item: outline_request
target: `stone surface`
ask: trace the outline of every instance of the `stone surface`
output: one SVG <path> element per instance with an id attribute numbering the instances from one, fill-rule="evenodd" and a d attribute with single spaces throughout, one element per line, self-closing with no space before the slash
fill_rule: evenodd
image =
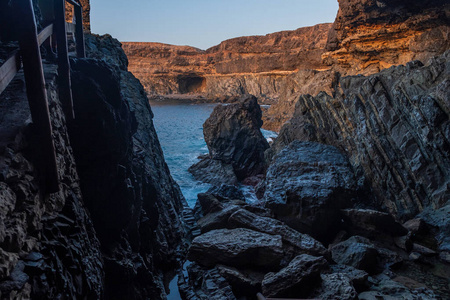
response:
<path id="1" fill-rule="evenodd" d="M 370 291 L 364 292 L 358 295 L 358 298 L 362 300 L 374 300 L 378 299 L 395 300 L 414 300 L 429 299 L 431 300 L 438 299 L 434 293 L 430 290 L 423 287 L 419 288 L 409 288 L 400 283 L 390 279 L 382 279 L 373 286 L 372 286 Z"/>
<path id="2" fill-rule="evenodd" d="M 257 293 L 261 291 L 261 285 L 265 274 L 263 273 L 251 270 L 239 270 L 228 266 L 218 265 L 217 268 L 219 272 L 227 281 L 231 285 L 233 292 L 237 297 L 241 296 L 254 297 Z"/>
<path id="3" fill-rule="evenodd" d="M 282 244 L 281 237 L 266 234 L 246 229 L 240 228 L 231 230 L 227 229 L 222 229 L 210 231 L 195 238 L 191 244 L 187 258 L 204 266 L 212 267 L 218 264 L 222 264 L 239 267 L 248 266 L 264 269 L 278 269 L 280 262 L 283 257 Z"/>
<path id="4" fill-rule="evenodd" d="M 394 65 L 404 64 L 412 60 L 417 59 L 425 61 L 434 56 L 442 53 L 450 47 L 448 25 L 450 6 L 448 1 L 442 0 L 429 1 L 407 0 L 388 1 L 368 0 L 340 0 L 338 14 L 329 35 L 326 48 L 329 52 L 323 55 L 324 62 L 336 65 L 348 72 L 357 73 L 374 73 Z"/>
<path id="5" fill-rule="evenodd" d="M 124 48 L 130 60 L 130 71 L 140 79 L 148 94 L 167 94 L 200 93 L 206 98 L 215 99 L 226 97 L 232 97 L 246 93 L 254 94 L 262 98 L 272 98 L 277 97 L 279 82 L 288 75 L 300 69 L 319 69 L 323 67 L 321 56 L 324 50 L 331 24 L 320 24 L 315 26 L 303 28 L 292 31 L 286 31 L 260 36 L 241 37 L 224 41 L 218 45 L 204 51 L 193 47 L 168 45 L 157 43 L 124 43 Z"/>
<path id="6" fill-rule="evenodd" d="M 93 58 L 72 60 L 72 85 L 76 120 L 71 124 L 70 133 L 81 181 L 81 189 L 96 231 L 101 243 L 105 274 L 105 297 L 114 299 L 133 298 L 163 299 L 166 295 L 163 283 L 163 274 L 178 265 L 177 257 L 182 249 L 183 227 L 181 220 L 181 214 L 185 201 L 177 185 L 171 177 L 162 152 L 152 121 L 153 116 L 145 93 L 138 80 L 126 71 L 126 56 L 120 50 L 120 43 L 108 36 L 99 37 L 93 36 L 88 38 L 88 56 Z"/>
<path id="7" fill-rule="evenodd" d="M 334 96 L 322 93 L 316 97 L 308 96 L 300 97 L 296 105 L 294 116 L 299 121 L 286 124 L 279 134 L 291 137 L 274 141 L 281 150 L 285 142 L 294 139 L 313 141 L 336 146 L 347 155 L 360 187 L 369 186 L 377 200 L 368 195 L 363 203 L 368 206 L 383 208 L 400 219 L 410 219 L 426 207 L 443 207 L 449 198 L 450 161 L 448 152 L 450 137 L 449 104 L 450 66 L 449 61 L 450 51 L 432 60 L 428 66 L 424 66 L 418 62 L 412 62 L 404 66 L 394 67 L 371 76 L 342 77 L 338 81 L 338 87 Z M 304 133 L 295 128 L 295 124 L 300 124 Z"/>
<path id="8" fill-rule="evenodd" d="M 309 142 L 294 141 L 277 155 L 268 169 L 265 182 L 266 190 L 264 196 L 266 206 L 273 210 L 276 217 L 300 232 L 309 234 L 323 242 L 330 242 L 339 229 L 341 222 L 339 209 L 347 207 L 351 204 L 352 198 L 356 196 L 356 184 L 353 173 L 347 160 L 335 147 Z"/>
<path id="9" fill-rule="evenodd" d="M 419 215 L 425 222 L 429 226 L 436 228 L 435 230 L 431 230 L 431 234 L 434 231 L 434 235 L 437 242 L 437 246 L 438 250 L 450 252 L 450 203 L 441 208 L 434 210 L 431 208 L 427 209 Z"/>
<path id="10" fill-rule="evenodd" d="M 213 212 L 206 215 L 200 219 L 197 222 L 201 229 L 202 234 L 203 233 L 216 229 L 228 228 L 228 221 L 231 215 L 235 212 L 241 208 L 235 205 L 230 205 L 217 212 Z"/>
<path id="11" fill-rule="evenodd" d="M 267 297 L 287 297 L 296 298 L 305 297 L 314 286 L 320 284 L 320 273 L 327 265 L 327 261 L 323 258 L 304 254 L 298 256 L 292 260 L 288 266 L 277 273 L 270 273 L 266 274 L 262 283 L 262 292 Z"/>
<path id="12" fill-rule="evenodd" d="M 228 223 L 231 228 L 245 228 L 273 235 L 280 235 L 284 241 L 294 247 L 294 251 L 297 255 L 302 254 L 307 254 L 320 256 L 321 255 L 327 255 L 327 250 L 322 244 L 306 234 L 302 234 L 279 221 L 271 218 L 261 217 L 244 209 L 240 209 L 233 213 L 229 218 Z"/>
<path id="13" fill-rule="evenodd" d="M 341 211 L 346 218 L 349 223 L 348 225 L 352 234 L 366 236 L 370 238 L 374 238 L 378 235 L 383 234 L 394 236 L 403 236 L 407 234 L 408 230 L 395 220 L 391 214 L 367 209 L 345 209 Z"/>
<path id="14" fill-rule="evenodd" d="M 377 261 L 378 253 L 377 249 L 372 245 L 368 239 L 362 237 L 354 236 L 347 240 L 336 245 L 331 248 L 332 258 L 336 263 L 346 265 L 372 273 L 376 272 L 377 268 Z"/>
<path id="15" fill-rule="evenodd" d="M 238 180 L 242 180 L 248 177 L 263 173 L 265 169 L 264 158 L 264 152 L 269 146 L 266 140 L 263 136 L 260 130 L 262 123 L 261 119 L 262 113 L 255 97 L 250 95 L 243 95 L 236 104 L 222 105 L 215 107 L 211 115 L 205 122 L 203 126 L 204 137 L 209 150 L 209 157 L 203 161 L 191 167 L 189 171 L 194 175 L 207 172 L 208 176 L 215 178 L 219 175 L 222 176 L 230 171 L 223 172 L 222 170 L 228 170 L 231 165 L 234 174 Z M 228 176 L 224 176 L 223 183 L 229 185 Z M 211 170 L 211 164 L 206 161 L 214 161 L 214 166 Z M 201 165 L 204 163 L 208 164 L 208 169 Z"/>
<path id="16" fill-rule="evenodd" d="M 335 273 L 331 274 L 321 274 L 322 283 L 321 287 L 313 294 L 315 298 L 325 300 L 331 300 L 335 299 L 350 300 L 358 299 L 356 290 L 351 283 L 351 279 L 344 273 Z"/>

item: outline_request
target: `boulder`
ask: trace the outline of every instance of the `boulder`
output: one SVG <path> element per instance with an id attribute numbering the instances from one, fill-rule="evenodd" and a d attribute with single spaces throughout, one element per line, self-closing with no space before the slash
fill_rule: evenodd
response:
<path id="1" fill-rule="evenodd" d="M 233 168 L 231 164 L 226 164 L 218 160 L 212 159 L 208 157 L 202 157 L 199 162 L 191 166 L 188 170 L 194 177 L 197 180 L 214 185 L 223 185 L 221 184 L 232 185 L 237 184 L 238 181 L 234 173 Z"/>
<path id="2" fill-rule="evenodd" d="M 440 299 L 434 293 L 434 292 L 424 287 L 409 288 L 402 284 L 396 281 L 392 280 L 388 278 L 384 278 L 371 287 L 371 290 L 362 293 L 357 296 L 361 300 L 375 300 L 379 299 L 394 300 L 420 300 L 424 299 L 431 300 Z"/>
<path id="3" fill-rule="evenodd" d="M 233 293 L 237 296 L 241 296 L 254 297 L 257 293 L 261 291 L 261 285 L 265 274 L 263 273 L 251 270 L 239 270 L 235 268 L 222 265 L 218 265 L 216 268 L 218 269 L 220 275 L 224 277 L 231 286 L 233 290 Z"/>
<path id="4" fill-rule="evenodd" d="M 432 209 L 431 207 L 423 211 L 419 216 L 421 218 L 430 226 L 436 228 L 433 233 L 437 242 L 437 247 L 439 251 L 445 251 L 450 252 L 450 204 L 448 204 L 436 210 Z"/>
<path id="5" fill-rule="evenodd" d="M 266 190 L 264 195 L 266 206 L 272 209 L 277 217 L 291 227 L 301 232 L 309 234 L 323 242 L 330 242 L 341 226 L 341 217 L 339 209 L 348 207 L 356 193 L 356 184 L 352 170 L 346 158 L 335 147 L 312 142 L 294 141 L 275 156 L 267 172 L 265 184 Z"/>
<path id="6" fill-rule="evenodd" d="M 200 179 L 208 176 L 215 177 L 220 180 L 219 176 L 213 175 L 219 171 L 228 177 L 223 179 L 228 180 L 231 165 L 234 174 L 238 180 L 242 180 L 248 177 L 263 173 L 265 169 L 264 156 L 264 152 L 269 146 L 266 140 L 263 136 L 260 130 L 262 123 L 261 117 L 262 113 L 255 97 L 250 95 L 243 95 L 238 102 L 233 104 L 217 106 L 203 125 L 204 136 L 209 150 L 209 158 L 206 158 L 201 164 L 208 167 L 192 166 L 189 171 L 194 174 L 203 173 Z"/>
<path id="7" fill-rule="evenodd" d="M 332 265 L 330 267 L 333 273 L 338 273 L 345 274 L 350 280 L 351 284 L 357 291 L 361 291 L 366 288 L 366 284 L 369 274 L 366 272 L 362 270 L 357 269 L 353 267 L 344 265 Z"/>
<path id="8" fill-rule="evenodd" d="M 228 222 L 229 217 L 238 210 L 241 208 L 236 205 L 229 205 L 222 210 L 208 214 L 206 215 L 197 222 L 201 229 L 201 232 L 204 233 L 212 230 L 217 229 L 227 228 Z"/>
<path id="9" fill-rule="evenodd" d="M 377 258 L 378 252 L 375 247 L 371 244 L 369 240 L 365 238 L 357 236 L 353 236 L 347 240 L 336 245 L 332 247 L 331 251 L 333 259 L 336 263 L 346 265 L 372 273 L 376 272 L 377 268 Z"/>
<path id="10" fill-rule="evenodd" d="M 345 217 L 345 220 L 348 222 L 349 230 L 352 234 L 365 236 L 369 238 L 374 238 L 381 234 L 385 234 L 393 236 L 403 236 L 407 234 L 408 230 L 395 220 L 391 214 L 383 212 L 367 209 L 345 209 L 341 211 Z"/>
<path id="11" fill-rule="evenodd" d="M 258 232 L 247 229 L 240 228 L 231 230 L 227 229 L 222 229 L 210 231 L 195 238 L 190 247 L 187 258 L 191 261 L 195 261 L 203 266 L 212 267 L 218 264 L 222 264 L 239 267 L 250 266 L 265 269 L 279 269 L 280 262 L 283 257 L 282 241 L 281 237 Z"/>
<path id="12" fill-rule="evenodd" d="M 315 298 L 323 300 L 332 300 L 336 299 L 345 300 L 352 300 L 357 299 L 357 293 L 351 282 L 351 280 L 346 274 L 342 273 L 335 273 L 331 274 L 321 274 L 322 283 L 321 287 L 313 294 Z"/>
<path id="13" fill-rule="evenodd" d="M 232 214 L 227 222 L 231 228 L 237 228 L 241 227 L 273 235 L 280 235 L 284 241 L 294 247 L 294 251 L 297 255 L 302 254 L 318 255 L 319 256 L 327 255 L 328 251 L 322 244 L 306 234 L 302 234 L 286 225 L 280 221 L 271 218 L 261 217 L 244 209 L 240 209 Z"/>
<path id="14" fill-rule="evenodd" d="M 183 285 L 183 289 L 181 290 L 181 294 L 184 295 L 183 299 L 196 300 L 224 300 L 222 299 L 236 300 L 232 290 L 226 279 L 220 275 L 219 270 L 215 268 L 208 270 L 194 263 L 186 267 L 189 275 L 189 285 Z"/>
<path id="15" fill-rule="evenodd" d="M 212 195 L 218 199 L 219 201 L 240 200 L 245 201 L 245 197 L 242 191 L 238 189 L 238 187 L 231 185 L 222 184 L 219 186 L 214 186 L 210 188 L 207 192 L 207 193 Z"/>
<path id="16" fill-rule="evenodd" d="M 266 274 L 262 283 L 262 292 L 267 297 L 305 297 L 315 285 L 320 284 L 321 279 L 320 276 L 321 271 L 327 266 L 327 261 L 321 257 L 316 257 L 305 254 L 298 256 L 291 261 L 289 265 L 281 270 L 277 273 L 270 273 Z"/>

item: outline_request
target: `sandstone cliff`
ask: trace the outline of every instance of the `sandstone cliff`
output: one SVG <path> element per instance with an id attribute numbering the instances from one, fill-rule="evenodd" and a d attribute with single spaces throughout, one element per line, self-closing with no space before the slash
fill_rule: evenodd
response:
<path id="1" fill-rule="evenodd" d="M 130 62 L 130 70 L 143 84 L 148 94 L 172 94 L 199 93 L 208 98 L 215 98 L 235 96 L 245 93 L 252 93 L 266 98 L 276 97 L 280 82 L 285 76 L 301 69 L 322 69 L 327 67 L 322 64 L 321 55 L 323 54 L 331 24 L 321 24 L 314 26 L 260 36 L 241 37 L 225 41 L 220 44 L 205 51 L 187 46 L 175 46 L 156 43 L 122 43 Z"/>

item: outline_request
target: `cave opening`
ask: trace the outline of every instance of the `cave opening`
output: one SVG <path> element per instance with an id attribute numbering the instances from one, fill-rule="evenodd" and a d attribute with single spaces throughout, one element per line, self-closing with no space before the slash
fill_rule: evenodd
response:
<path id="1" fill-rule="evenodd" d="M 178 81 L 179 91 L 181 94 L 196 93 L 201 93 L 203 90 L 206 84 L 206 79 L 203 77 L 196 75 L 192 75 L 190 76 L 183 76 L 178 78 Z"/>

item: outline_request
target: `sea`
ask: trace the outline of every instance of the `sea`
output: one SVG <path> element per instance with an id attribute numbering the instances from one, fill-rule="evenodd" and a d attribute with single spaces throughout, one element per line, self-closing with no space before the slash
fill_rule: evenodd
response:
<path id="1" fill-rule="evenodd" d="M 203 136 L 203 124 L 210 115 L 214 108 L 218 104 L 183 102 L 170 99 L 161 101 L 149 101 L 154 115 L 153 122 L 163 150 L 164 156 L 172 176 L 179 186 L 190 207 L 194 206 L 196 202 L 198 193 L 206 192 L 211 186 L 207 184 L 197 181 L 193 177 L 188 171 L 189 167 L 199 161 L 198 157 L 208 153 L 208 149 Z M 251 188 L 242 186 L 241 188 L 245 195 L 248 201 L 255 201 L 256 198 L 252 192 Z M 276 133 L 271 131 L 262 130 L 263 135 L 270 141 L 276 137 Z"/>

